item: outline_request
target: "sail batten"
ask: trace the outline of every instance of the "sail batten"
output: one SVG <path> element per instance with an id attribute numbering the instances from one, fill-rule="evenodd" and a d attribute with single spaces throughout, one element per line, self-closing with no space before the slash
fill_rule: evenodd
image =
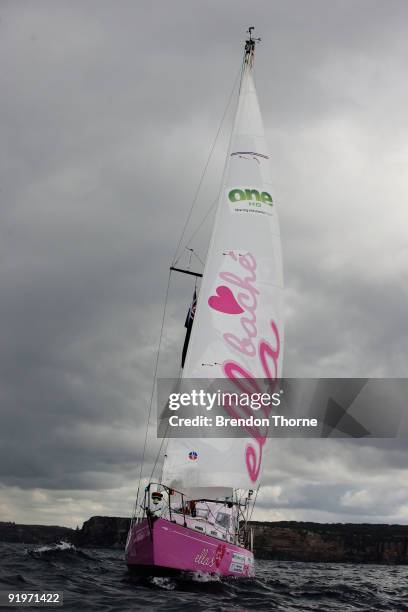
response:
<path id="1" fill-rule="evenodd" d="M 254 379 L 277 378 L 281 376 L 283 342 L 283 282 L 280 237 L 276 203 L 273 198 L 269 155 L 253 75 L 253 46 L 246 52 L 237 109 L 209 248 L 183 372 L 183 378 L 202 379 L 245 377 Z M 257 437 L 245 439 L 170 439 L 163 474 L 163 482 L 170 486 L 177 484 L 179 488 L 222 486 L 237 488 L 252 488 L 258 484 L 260 478 L 265 440 Z"/>

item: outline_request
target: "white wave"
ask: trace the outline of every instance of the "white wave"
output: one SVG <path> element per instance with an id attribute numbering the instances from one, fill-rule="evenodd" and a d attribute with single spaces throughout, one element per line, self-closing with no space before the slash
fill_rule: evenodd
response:
<path id="1" fill-rule="evenodd" d="M 156 586 L 165 590 L 174 590 L 176 585 L 174 581 L 170 578 L 166 577 L 152 577 L 151 579 L 151 583 Z"/>
<path id="2" fill-rule="evenodd" d="M 64 541 L 60 541 L 60 542 L 54 544 L 41 546 L 37 548 L 33 548 L 30 552 L 38 553 L 42 553 L 51 551 L 55 551 L 60 550 L 60 551 L 71 550 L 76 550 L 76 547 L 72 544 L 68 542 Z"/>
<path id="3" fill-rule="evenodd" d="M 199 571 L 193 573 L 192 578 L 193 581 L 202 583 L 213 582 L 220 582 L 221 578 L 219 574 L 212 574 Z"/>

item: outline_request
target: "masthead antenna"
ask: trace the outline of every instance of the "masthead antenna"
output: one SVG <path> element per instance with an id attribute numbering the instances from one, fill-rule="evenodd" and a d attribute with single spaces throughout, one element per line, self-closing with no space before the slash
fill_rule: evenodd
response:
<path id="1" fill-rule="evenodd" d="M 261 41 L 261 37 L 255 38 L 253 36 L 253 31 L 255 28 L 254 26 L 250 26 L 247 31 L 248 37 L 245 43 L 245 56 L 244 61 L 252 65 L 253 58 L 255 49 L 255 45 Z"/>

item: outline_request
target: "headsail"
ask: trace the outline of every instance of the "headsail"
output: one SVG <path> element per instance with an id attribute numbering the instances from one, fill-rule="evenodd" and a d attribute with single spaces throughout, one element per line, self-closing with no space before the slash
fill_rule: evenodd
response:
<path id="1" fill-rule="evenodd" d="M 253 61 L 255 42 L 251 36 L 247 41 L 237 110 L 217 210 L 183 374 L 183 378 L 225 378 L 245 380 L 280 377 L 283 347 L 283 285 L 280 238 L 276 204 L 273 200 L 269 156 L 253 76 Z M 264 439 L 170 439 L 163 474 L 163 483 L 180 488 L 217 485 L 238 488 L 254 488 L 260 477 Z"/>

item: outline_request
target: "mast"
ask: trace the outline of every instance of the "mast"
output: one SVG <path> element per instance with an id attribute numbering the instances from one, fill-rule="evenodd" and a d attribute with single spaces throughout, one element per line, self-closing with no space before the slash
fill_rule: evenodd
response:
<path id="1" fill-rule="evenodd" d="M 189 379 L 202 379 L 202 388 L 209 384 L 208 379 L 228 379 L 232 381 L 249 381 L 253 391 L 258 379 L 276 379 L 281 376 L 283 345 L 283 282 L 280 237 L 276 203 L 273 199 L 269 157 L 253 74 L 255 47 L 260 38 L 254 38 L 252 25 L 244 44 L 244 53 L 238 103 L 219 196 L 218 204 L 182 378 Z M 235 488 L 253 489 L 258 486 L 261 473 L 263 450 L 266 439 L 263 431 L 256 434 L 247 438 L 233 439 L 170 439 L 163 474 L 163 484 L 181 488 L 221 486 Z"/>

